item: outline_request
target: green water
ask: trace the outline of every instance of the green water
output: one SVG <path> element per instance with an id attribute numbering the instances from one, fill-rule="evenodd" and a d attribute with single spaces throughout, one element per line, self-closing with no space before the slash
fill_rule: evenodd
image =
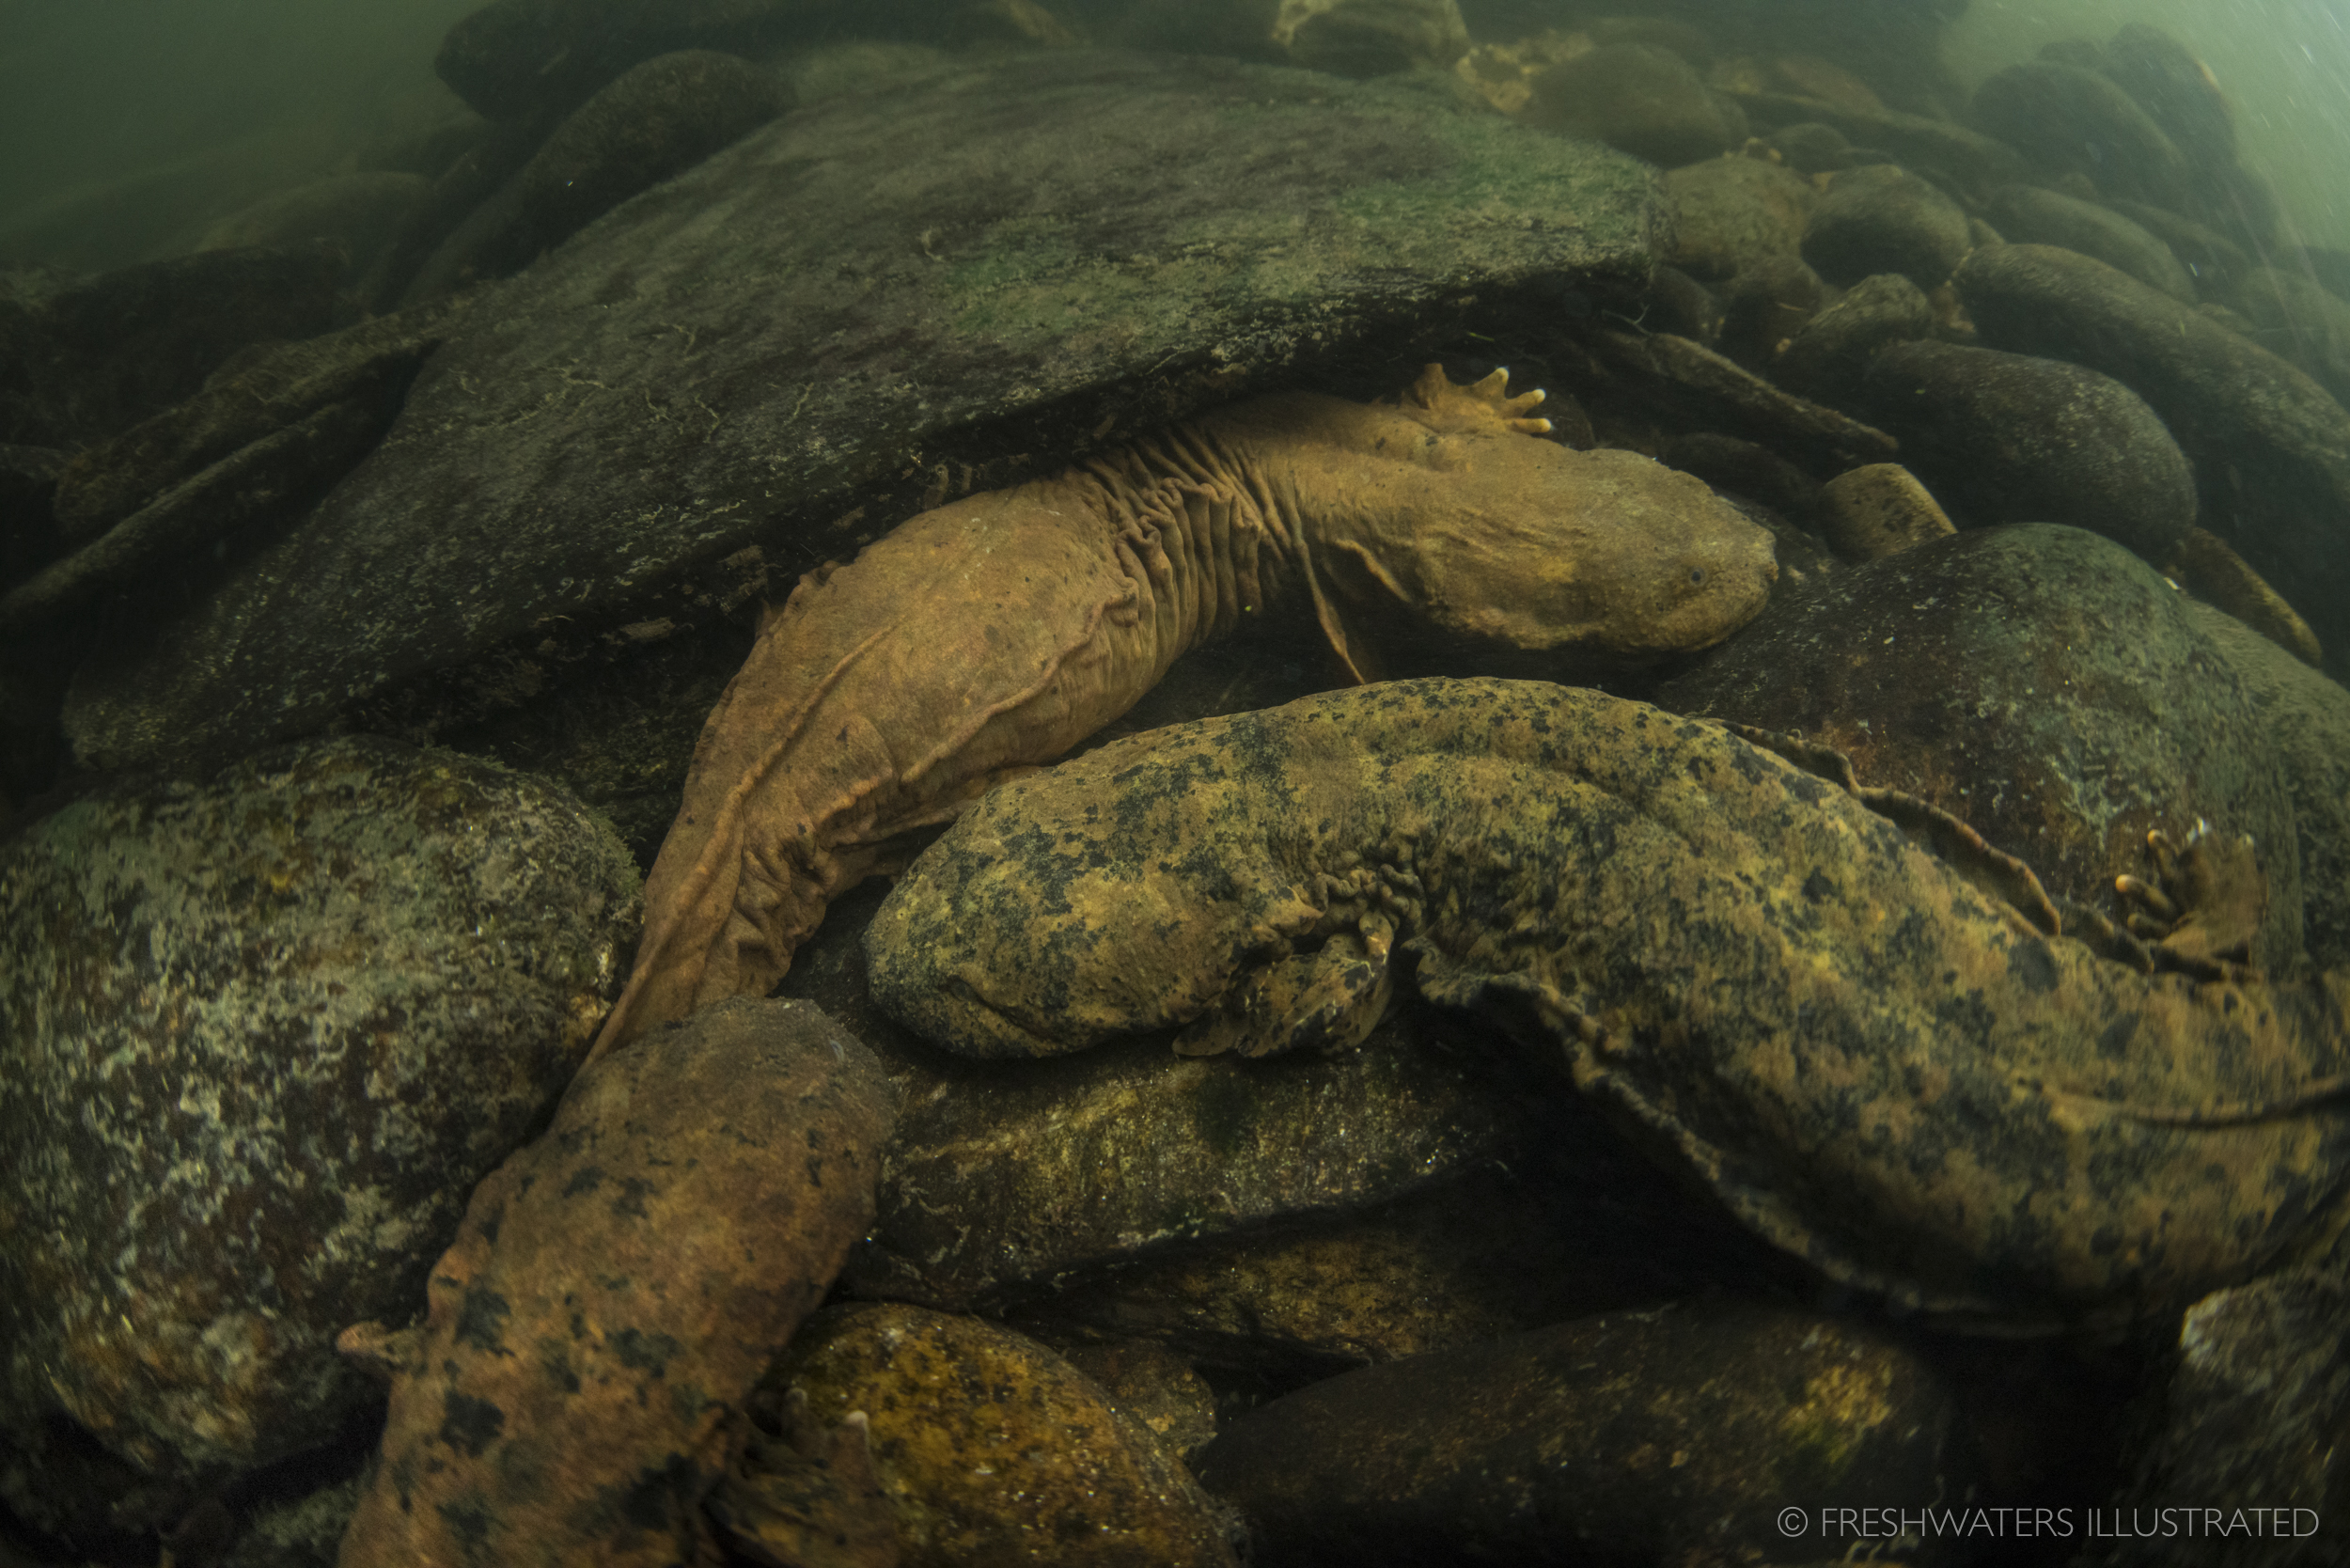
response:
<path id="1" fill-rule="evenodd" d="M 336 171 L 367 144 L 443 119 L 461 106 L 432 74 L 432 56 L 447 26 L 477 7 L 468 0 L 0 0 L 0 260 L 48 260 L 97 270 L 185 250 L 205 223 L 264 195 Z"/>
<path id="2" fill-rule="evenodd" d="M 2350 10 L 2338 0 L 1975 0 L 1946 37 L 1945 56 L 1969 88 L 1990 72 L 2031 56 L 2045 43 L 2075 36 L 2104 41 L 2123 25 L 2135 23 L 2162 28 L 2204 60 L 2235 111 L 2244 164 L 2271 180 L 2303 243 L 2350 248 Z"/>
<path id="3" fill-rule="evenodd" d="M 0 0 L 0 259 L 49 259 L 99 268 L 169 253 L 202 222 L 263 193 L 333 171 L 369 142 L 454 113 L 458 102 L 431 76 L 431 56 L 445 29 L 476 7 L 468 0 Z M 2066 36 L 2104 40 L 2133 21 L 2167 29 L 2209 65 L 2236 109 L 2247 160 L 2273 181 L 2303 242 L 2350 248 L 2350 9 L 2336 0 L 1973 0 L 1945 39 L 1949 61 L 1967 85 Z M 84 218 L 112 190 L 130 195 L 143 220 Z M 1496 33 L 1470 0 L 1472 32 Z M 1541 15 L 1545 8 L 1523 5 L 1512 15 Z M 1622 0 L 1622 13 L 1658 8 Z"/>

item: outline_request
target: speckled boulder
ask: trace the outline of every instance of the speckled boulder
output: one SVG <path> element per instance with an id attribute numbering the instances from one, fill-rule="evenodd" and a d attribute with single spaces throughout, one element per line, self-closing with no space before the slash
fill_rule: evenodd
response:
<path id="1" fill-rule="evenodd" d="M 809 1321 L 770 1378 L 774 1388 L 796 1389 L 816 1424 L 836 1428 L 860 1411 L 870 1426 L 871 1464 L 894 1513 L 901 1568 L 1230 1568 L 1229 1517 L 1140 1422 L 1116 1406 L 1098 1385 L 1045 1347 L 987 1322 L 894 1304 L 834 1309 Z M 759 1540 L 760 1479 L 755 1472 L 745 1483 L 722 1488 L 718 1501 L 740 1533 Z"/>
<path id="2" fill-rule="evenodd" d="M 1964 1496 L 1946 1451 L 1954 1419 L 1950 1397 L 1915 1356 L 1868 1331 L 1809 1314 L 1739 1304 L 1613 1314 L 1363 1369 L 1277 1400 L 1232 1422 L 1200 1457 L 1201 1481 L 1250 1515 L 1261 1561 L 1294 1564 L 1424 1561 L 1810 1562 L 1837 1555 L 1849 1539 L 1823 1529 L 1823 1510 Z"/>
<path id="3" fill-rule="evenodd" d="M 2191 1496 L 2199 1506 L 2225 1510 L 2220 1518 L 2261 1518 L 2260 1534 L 2124 1537 L 2109 1561 L 2119 1568 L 2278 1568 L 2339 1561 L 2340 1522 L 2350 1508 L 2350 1458 L 2341 1438 L 2350 1421 L 2350 1296 L 2338 1273 L 2291 1270 L 2211 1294 L 2186 1312 L 2170 1362 L 2170 1378 L 2128 1486 L 2117 1502 L 2128 1517 L 2152 1522 L 2164 1506 Z"/>
<path id="4" fill-rule="evenodd" d="M 374 1399 L 331 1347 L 347 1323 L 407 1311 L 478 1178 L 515 1147 L 584 1056 L 637 920 L 637 871 L 607 828 L 551 785 L 471 760 L 363 737 L 268 753 L 199 784 L 113 788 L 57 810 L 0 853 L 0 1140 L 12 1164 L 0 1201 L 0 1489 L 22 1515 L 59 1534 L 164 1529 L 228 1477 L 328 1439 Z"/>

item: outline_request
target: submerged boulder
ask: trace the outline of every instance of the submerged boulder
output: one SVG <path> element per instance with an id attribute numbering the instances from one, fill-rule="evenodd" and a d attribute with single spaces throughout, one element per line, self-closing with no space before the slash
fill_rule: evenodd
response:
<path id="1" fill-rule="evenodd" d="M 1931 181 L 1894 165 L 1875 164 L 1834 176 L 1803 234 L 1803 258 L 1829 281 L 1848 285 L 1885 272 L 1904 274 L 1921 290 L 1939 288 L 1967 252 L 1972 242 L 1966 211 Z"/>
<path id="2" fill-rule="evenodd" d="M 1902 1346 L 1833 1319 L 1756 1305 L 1722 1303 L 1605 1315 L 1363 1369 L 1279 1398 L 1230 1423 L 1198 1461 L 1202 1482 L 1249 1514 L 1261 1560 L 1308 1564 L 1413 1560 L 1805 1561 L 1841 1543 L 1830 1522 L 1883 1497 L 1963 1496 L 1954 1402 L 1926 1364 Z"/>
<path id="3" fill-rule="evenodd" d="M 778 36 L 803 15 L 823 8 L 821 0 L 666 0 L 656 7 L 638 0 L 492 0 L 451 25 L 433 62 L 437 74 L 465 102 L 492 120 L 516 120 L 565 113 L 638 63 L 675 50 L 746 48 Z"/>
<path id="4" fill-rule="evenodd" d="M 2103 73 L 2076 65 L 2043 59 L 2008 67 L 1987 78 L 1975 92 L 1966 118 L 1974 128 L 2014 146 L 2052 174 L 2079 174 L 2090 179 L 2101 194 L 2177 207 L 2187 183 L 2188 165 L 2173 141 L 2124 89 Z"/>
<path id="5" fill-rule="evenodd" d="M 2206 1296 L 2186 1313 L 2168 1361 L 2169 1375 L 2115 1513 L 2121 1517 L 2152 1519 L 2169 1499 L 2191 1495 L 2224 1519 L 2261 1518 L 2266 1539 L 2211 1537 L 2185 1541 L 2129 1537 L 2110 1560 L 2123 1568 L 2267 1568 L 2325 1560 L 2326 1523 L 2350 1505 L 2350 1467 L 2345 1466 L 2340 1437 L 2350 1420 L 2350 1339 L 2342 1329 L 2350 1304 L 2338 1273 L 2292 1269 Z"/>
<path id="6" fill-rule="evenodd" d="M 813 1317 L 765 1381 L 782 1442 L 755 1428 L 745 1465 L 713 1498 L 713 1511 L 758 1562 L 896 1563 L 901 1568 L 979 1568 L 1023 1563 L 1065 1568 L 1233 1568 L 1233 1523 L 1150 1431 L 1085 1373 L 1043 1346 L 985 1321 L 890 1303 L 837 1307 Z M 863 1482 L 868 1509 L 812 1508 L 809 1470 Z M 849 1555 L 848 1539 L 896 1538 L 891 1555 Z M 810 1450 L 829 1432 L 829 1463 L 810 1465 Z M 815 1519 L 832 1527 L 812 1542 L 806 1527 Z"/>
<path id="7" fill-rule="evenodd" d="M 2061 246 L 2100 259 L 2191 306 L 2199 298 L 2192 275 L 2166 243 L 2131 218 L 2107 207 L 2042 187 L 2019 184 L 2002 187 L 1994 194 L 1988 215 L 2005 241 Z"/>
<path id="8" fill-rule="evenodd" d="M 1864 380 L 1870 417 L 1901 439 L 1905 461 L 1971 525 L 2045 520 L 2091 529 L 2128 546 L 2152 564 L 2166 564 L 2198 516 L 2194 471 L 2160 420 L 2140 398 L 2108 376 L 2071 363 L 1963 345 L 1916 340 L 1895 345 L 1875 357 Z"/>
<path id="9" fill-rule="evenodd" d="M 558 125 L 539 151 L 442 243 L 409 290 L 414 299 L 431 297 L 474 280 L 508 276 L 619 202 L 691 166 L 774 118 L 788 105 L 790 91 L 775 74 L 730 55 L 707 50 L 676 52 L 640 63 L 612 82 Z"/>
<path id="10" fill-rule="evenodd" d="M 345 276 L 362 275 L 397 232 L 398 227 L 431 189 L 430 181 L 416 173 L 383 170 L 334 175 L 266 196 L 211 225 L 194 248 L 204 251 L 295 244 L 316 239 L 333 240 L 350 253 Z"/>
<path id="11" fill-rule="evenodd" d="M 331 240 L 285 246 L 210 251 L 72 279 L 29 272 L 10 274 L 0 291 L 0 443 L 71 448 L 105 439 L 190 396 L 236 351 L 259 342 L 307 337 L 337 325 L 346 253 Z"/>
<path id="12" fill-rule="evenodd" d="M 1669 169 L 1718 155 L 1743 137 L 1745 125 L 1740 112 L 1712 92 L 1689 64 L 1673 52 L 1639 42 L 1609 43 L 1559 64 L 1533 80 L 1525 119 L 1568 135 L 1593 137 Z"/>
<path id="13" fill-rule="evenodd" d="M 1976 250 L 1953 279 L 1985 346 L 2074 361 L 2120 381 L 2151 405 L 2196 467 L 2201 505 L 2200 525 L 2219 536 L 2292 602 L 2330 651 L 2350 642 L 2350 413 L 2307 374 L 2208 316 L 2096 259 L 2053 246 L 2013 244 Z"/>
<path id="14" fill-rule="evenodd" d="M 0 855 L 0 1138 L 12 1170 L 0 1198 L 0 1490 L 20 1515 L 55 1533 L 163 1529 L 228 1479 L 335 1438 L 373 1402 L 370 1389 L 334 1356 L 333 1339 L 353 1318 L 405 1313 L 478 1178 L 513 1149 L 571 1077 L 607 1001 L 636 917 L 637 872 L 609 831 L 569 796 L 536 779 L 468 759 L 364 738 L 269 753 L 201 784 L 110 787 L 46 817 Z"/>
<path id="15" fill-rule="evenodd" d="M 541 265 L 494 289 L 420 376 L 384 445 L 285 538 L 227 571 L 151 639 L 85 669 L 65 725 L 85 759 L 115 760 L 301 734 L 403 682 L 689 608 L 655 596 L 750 545 L 807 565 L 946 495 L 1057 468 L 1084 447 L 1262 385 L 1309 356 L 1377 343 L 1384 354 L 1574 288 L 1628 299 L 1645 285 L 1663 221 L 1656 181 L 1631 159 L 1467 110 L 1443 92 L 1205 59 L 1070 51 L 960 67 L 794 112 L 610 214 Z"/>

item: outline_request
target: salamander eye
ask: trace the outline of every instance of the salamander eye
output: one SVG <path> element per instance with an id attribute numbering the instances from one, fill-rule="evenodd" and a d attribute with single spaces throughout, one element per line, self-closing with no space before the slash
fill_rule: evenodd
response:
<path id="1" fill-rule="evenodd" d="M 1706 581 L 1706 572 L 1702 567 L 1692 567 L 1689 572 L 1688 580 L 1692 586 L 1700 586 Z"/>

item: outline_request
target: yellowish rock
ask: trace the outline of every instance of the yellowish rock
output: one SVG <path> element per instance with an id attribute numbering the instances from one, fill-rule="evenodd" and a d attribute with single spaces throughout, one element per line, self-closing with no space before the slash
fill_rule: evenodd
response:
<path id="1" fill-rule="evenodd" d="M 2218 537 L 2201 527 L 2189 528 L 2165 571 L 2196 596 L 2229 613 L 2314 668 L 2323 666 L 2323 653 L 2318 638 L 2309 624 L 2276 589 Z"/>
<path id="2" fill-rule="evenodd" d="M 1017 1563 L 1032 1568 L 1222 1568 L 1234 1563 L 1228 1516 L 1143 1424 L 1118 1407 L 1098 1384 L 1043 1346 L 984 1321 L 893 1304 L 837 1308 L 811 1319 L 769 1378 L 770 1393 L 805 1398 L 807 1417 L 819 1427 L 838 1427 L 862 1411 L 878 1482 L 894 1506 L 901 1568 L 988 1568 Z"/>
<path id="3" fill-rule="evenodd" d="M 1516 42 L 1478 44 L 1458 59 L 1453 70 L 1478 96 L 1505 114 L 1517 115 L 1530 99 L 1532 79 L 1550 68 L 1590 52 L 1597 45 L 1588 33 L 1548 30 Z"/>
<path id="4" fill-rule="evenodd" d="M 1215 1397 L 1213 1388 L 1183 1357 L 1151 1339 L 1129 1339 L 1112 1341 L 1073 1343 L 1061 1346 L 1061 1354 L 1074 1366 L 1096 1380 L 1121 1405 L 1186 1462 L 1216 1435 Z"/>
<path id="5" fill-rule="evenodd" d="M 1843 557 L 1856 560 L 1872 560 L 1955 531 L 1954 525 L 1920 481 L 1902 464 L 1879 463 L 1849 470 L 1824 486 L 1823 522 L 1829 542 Z"/>

